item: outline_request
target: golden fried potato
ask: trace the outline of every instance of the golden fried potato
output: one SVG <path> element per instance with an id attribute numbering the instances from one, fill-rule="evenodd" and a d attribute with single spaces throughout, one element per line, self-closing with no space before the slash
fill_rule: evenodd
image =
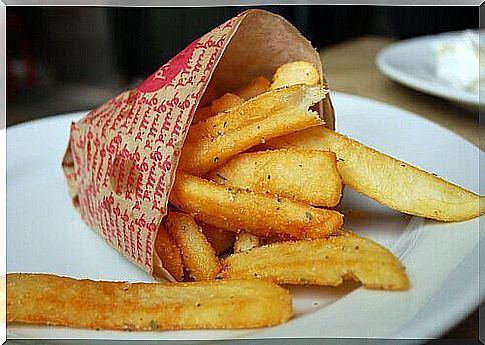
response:
<path id="1" fill-rule="evenodd" d="M 312 63 L 304 61 L 297 61 L 281 65 L 276 71 L 273 77 L 273 81 L 271 85 L 270 84 L 270 89 L 275 89 L 293 85 L 301 84 L 310 85 L 315 85 L 319 84 L 320 79 L 318 71 Z"/>
<path id="2" fill-rule="evenodd" d="M 405 213 L 443 221 L 460 221 L 476 217 L 485 212 L 485 204 L 480 205 L 480 196 L 406 163 L 379 152 L 345 136 L 323 127 L 318 127 L 278 138 L 267 144 L 269 147 L 276 148 L 310 149 L 329 150 L 337 153 L 337 165 L 344 184 L 384 205 Z"/>
<path id="3" fill-rule="evenodd" d="M 315 150 L 286 150 L 271 150 L 239 154 L 223 166 L 210 173 L 209 179 L 221 184 L 231 187 L 236 187 L 260 193 L 268 192 L 307 203 L 311 205 L 333 207 L 339 203 L 342 191 L 342 182 L 338 171 L 335 153 Z"/>
<path id="4" fill-rule="evenodd" d="M 220 270 L 219 262 L 214 250 L 203 234 L 201 228 L 195 222 L 192 216 L 175 212 L 170 212 L 167 217 L 167 230 L 174 239 L 178 246 L 180 247 L 184 264 L 191 277 L 195 280 L 210 280 L 216 277 Z"/>
<path id="5" fill-rule="evenodd" d="M 158 279 L 162 279 L 166 278 L 165 270 L 177 281 L 182 281 L 184 277 L 184 272 L 181 253 L 179 248 L 168 233 L 163 222 L 156 236 L 155 247 L 155 253 L 160 261 L 154 259 L 154 268 L 153 275 Z"/>
<path id="6" fill-rule="evenodd" d="M 244 103 L 244 99 L 234 94 L 227 93 L 217 99 L 213 100 L 211 105 L 202 107 L 197 110 L 194 116 L 192 123 L 193 124 L 197 123 L 215 115 L 218 113 L 226 111 L 229 109 L 241 104 Z"/>
<path id="7" fill-rule="evenodd" d="M 368 239 L 359 237 L 354 234 L 347 233 L 339 236 L 333 236 L 326 239 L 305 240 L 294 242 L 279 242 L 260 247 L 254 248 L 249 251 L 238 253 L 225 258 L 221 275 L 226 279 L 257 278 L 268 279 L 281 284 L 318 285 L 338 286 L 346 279 L 353 279 L 360 282 L 367 288 L 375 289 L 398 290 L 408 289 L 409 283 L 403 267 L 395 256 L 387 249 Z"/>
<path id="8" fill-rule="evenodd" d="M 238 232 L 236 240 L 234 244 L 234 253 L 236 253 L 246 251 L 251 249 L 255 247 L 259 247 L 260 245 L 260 241 L 258 237 L 252 234 L 243 231 L 239 233 Z"/>
<path id="9" fill-rule="evenodd" d="M 153 283 L 135 283 L 81 280 L 45 274 L 7 274 L 7 322 L 55 325 L 80 328 L 141 331 L 213 328 L 248 328 L 270 326 L 282 323 L 288 320 L 292 314 L 292 302 L 288 291 L 270 282 L 254 280 L 218 281 L 167 284 Z"/>
<path id="10" fill-rule="evenodd" d="M 184 212 L 193 215 L 196 219 L 220 228 L 232 231 L 244 230 L 260 237 L 275 237 L 299 239 L 308 238 L 319 238 L 328 236 L 339 232 L 343 222 L 343 216 L 337 211 L 315 208 L 311 206 L 284 198 L 268 194 L 259 194 L 252 192 L 223 186 L 179 171 L 170 195 L 170 202 Z"/>
<path id="11" fill-rule="evenodd" d="M 216 99 L 217 92 L 216 88 L 209 86 L 204 95 L 203 100 L 201 103 L 202 107 L 195 113 L 194 121 L 198 122 L 216 114 L 220 112 L 223 112 L 244 102 L 244 101 L 266 92 L 269 88 L 270 82 L 267 78 L 260 76 L 251 81 L 249 84 L 231 93 L 227 93 Z M 212 104 L 208 106 L 203 106 L 209 103 Z"/>
<path id="12" fill-rule="evenodd" d="M 269 89 L 270 81 L 266 78 L 262 76 L 256 78 L 247 85 L 235 91 L 234 93 L 239 96 L 245 100 L 247 100 L 257 96 L 265 92 Z"/>
<path id="13" fill-rule="evenodd" d="M 236 235 L 234 232 L 221 229 L 205 223 L 201 223 L 200 226 L 204 234 L 208 241 L 214 249 L 217 255 L 220 255 L 225 253 L 233 246 L 236 239 Z"/>
<path id="14" fill-rule="evenodd" d="M 235 155 L 248 149 L 266 140 L 298 130 L 314 126 L 323 123 L 317 113 L 307 110 L 310 106 L 323 98 L 327 92 L 323 88 L 298 85 L 293 87 L 267 92 L 223 113 L 218 114 L 192 126 L 189 131 L 180 158 L 179 169 L 188 173 L 200 176 L 222 165 Z"/>
<path id="15" fill-rule="evenodd" d="M 213 101 L 211 107 L 212 112 L 215 114 L 226 111 L 232 108 L 242 104 L 245 100 L 242 98 L 234 94 L 228 93 L 225 94 L 219 98 Z"/>

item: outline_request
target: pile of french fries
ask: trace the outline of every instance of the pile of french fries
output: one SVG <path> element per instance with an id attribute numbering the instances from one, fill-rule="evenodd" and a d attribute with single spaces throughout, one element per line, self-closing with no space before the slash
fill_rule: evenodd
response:
<path id="1" fill-rule="evenodd" d="M 338 210 L 344 184 L 398 211 L 443 221 L 461 221 L 478 216 L 485 211 L 479 196 L 410 165 L 379 152 L 327 128 L 312 107 L 329 93 L 321 84 L 319 73 L 312 64 L 300 60 L 279 66 L 271 81 L 262 77 L 227 94 L 209 86 L 201 106 L 196 112 L 184 145 L 170 198 L 169 212 L 162 222 L 155 243 L 153 275 L 161 280 L 169 275 L 174 284 L 133 284 L 118 282 L 97 282 L 44 275 L 12 274 L 7 277 L 7 320 L 103 329 L 152 330 L 191 328 L 241 328 L 270 326 L 287 321 L 293 315 L 289 292 L 276 284 L 337 286 L 350 278 L 371 289 L 406 290 L 410 285 L 404 267 L 389 250 L 344 228 L 344 217 Z"/>
<path id="2" fill-rule="evenodd" d="M 156 252 L 164 266 L 177 281 L 221 279 L 264 279 L 286 284 L 338 285 L 347 279 L 357 280 L 366 287 L 390 290 L 406 290 L 410 284 L 403 267 L 390 251 L 343 228 L 343 215 L 336 210 L 341 198 L 343 185 L 347 185 L 385 205 L 406 213 L 446 221 L 464 220 L 480 215 L 478 196 L 428 173 L 376 151 L 325 127 L 318 115 L 310 108 L 326 96 L 327 90 L 320 86 L 319 73 L 312 64 L 304 61 L 296 61 L 279 66 L 271 81 L 261 77 L 235 91 L 217 96 L 218 92 L 213 89 L 206 94 L 213 96 L 196 112 L 183 149 L 175 183 L 170 196 L 171 209 L 159 232 L 156 246 L 170 248 L 171 253 L 179 251 L 179 255 L 164 256 L 163 252 Z"/>

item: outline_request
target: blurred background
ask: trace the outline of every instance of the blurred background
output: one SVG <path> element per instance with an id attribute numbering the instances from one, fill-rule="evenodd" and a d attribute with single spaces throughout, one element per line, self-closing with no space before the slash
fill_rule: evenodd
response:
<path id="1" fill-rule="evenodd" d="M 224 21 L 248 8 L 245 7 L 193 8 L 114 8 L 92 7 L 7 7 L 7 125 L 13 124 L 49 115 L 93 108 L 127 88 L 133 86 L 150 74 L 190 42 Z M 413 7 L 335 6 L 324 5 L 320 6 L 268 6 L 263 8 L 282 15 L 295 25 L 319 49 L 363 35 L 371 35 L 399 39 L 447 31 L 477 28 L 479 23 L 478 11 L 472 7 Z"/>

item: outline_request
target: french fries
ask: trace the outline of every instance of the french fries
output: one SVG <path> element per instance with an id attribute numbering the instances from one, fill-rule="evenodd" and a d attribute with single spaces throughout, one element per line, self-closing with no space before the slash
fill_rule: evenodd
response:
<path id="1" fill-rule="evenodd" d="M 236 90 L 234 93 L 245 100 L 247 100 L 257 96 L 265 92 L 269 89 L 270 85 L 270 81 L 266 78 L 261 76 L 256 78 L 252 81 L 252 82 L 245 86 L 240 89 Z"/>
<path id="2" fill-rule="evenodd" d="M 218 114 L 194 125 L 190 129 L 183 148 L 178 169 L 197 176 L 202 176 L 208 172 L 222 165 L 235 155 L 272 138 L 317 125 L 323 122 L 314 111 L 307 110 L 310 106 L 321 100 L 327 92 L 318 86 L 314 87 L 298 85 L 292 87 L 270 91 L 249 100 L 239 106 L 230 109 L 226 112 Z"/>
<path id="3" fill-rule="evenodd" d="M 226 253 L 233 246 L 236 239 L 236 235 L 234 232 L 221 229 L 208 224 L 202 223 L 200 225 L 204 234 L 208 241 L 214 249 L 216 253 L 216 255 L 220 255 Z"/>
<path id="4" fill-rule="evenodd" d="M 160 262 L 155 262 L 153 275 L 160 280 L 166 276 L 163 271 L 165 269 L 176 281 L 182 281 L 184 277 L 184 272 L 181 253 L 179 248 L 168 233 L 163 222 L 156 236 L 155 247 L 155 252 Z"/>
<path id="5" fill-rule="evenodd" d="M 308 205 L 277 196 L 266 194 L 259 194 L 248 191 L 226 187 L 194 176 L 179 172 L 170 195 L 170 202 L 182 211 L 192 215 L 199 220 L 217 227 L 231 231 L 243 230 L 262 237 L 273 237 L 290 239 L 319 238 L 338 233 L 343 223 L 343 216 L 337 211 L 315 208 Z"/>
<path id="6" fill-rule="evenodd" d="M 224 94 L 224 95 L 217 99 L 212 102 L 211 109 L 214 114 L 220 113 L 244 103 L 244 99 L 234 94 L 228 93 Z"/>
<path id="7" fill-rule="evenodd" d="M 269 150 L 265 151 L 246 153 L 238 155 L 223 166 L 212 172 L 208 177 L 213 181 L 231 187 L 235 187 L 261 193 L 267 192 L 307 203 L 311 205 L 331 207 L 336 206 L 340 201 L 342 190 L 342 183 L 337 167 L 336 157 L 334 153 L 314 150 Z"/>
<path id="8" fill-rule="evenodd" d="M 222 281 L 165 284 L 155 283 L 135 283 L 81 280 L 45 274 L 7 274 L 7 322 L 55 325 L 82 328 L 138 331 L 142 330 L 149 331 L 210 328 L 250 328 L 277 325 L 288 320 L 292 314 L 292 302 L 288 291 L 272 283 L 254 280 Z"/>
<path id="9" fill-rule="evenodd" d="M 223 112 L 229 109 L 237 106 L 244 103 L 244 99 L 234 94 L 227 93 L 217 99 L 213 100 L 211 105 L 203 107 L 196 111 L 194 115 L 193 123 L 197 123 L 206 119 L 213 116 L 218 113 Z"/>
<path id="10" fill-rule="evenodd" d="M 221 276 L 227 279 L 248 279 L 255 278 L 268 279 L 283 284 L 325 285 L 334 286 L 340 285 L 346 279 L 353 279 L 360 282 L 368 289 L 402 290 L 408 289 L 409 282 L 404 270 L 398 259 L 387 249 L 370 240 L 349 233 L 338 236 L 333 236 L 326 239 L 306 240 L 295 242 L 284 242 L 274 243 L 229 256 L 223 262 L 223 269 Z"/>
<path id="11" fill-rule="evenodd" d="M 345 280 L 356 280 L 368 289 L 405 290 L 411 286 L 405 270 L 393 253 L 371 240 L 343 230 L 343 215 L 332 209 L 340 203 L 343 183 L 387 206 L 406 213 L 444 221 L 458 221 L 473 218 L 485 212 L 479 196 L 401 161 L 397 160 L 326 128 L 317 113 L 309 109 L 329 92 L 319 85 L 322 79 L 316 67 L 305 61 L 296 61 L 279 66 L 270 82 L 262 75 L 243 87 L 231 84 L 231 93 L 225 93 L 212 84 L 206 91 L 186 138 L 169 198 L 169 210 L 156 237 L 153 274 L 158 280 L 169 273 L 176 281 L 193 280 L 205 282 L 162 284 L 99 282 L 40 274 L 9 274 L 7 280 L 7 321 L 102 329 L 147 330 L 210 328 L 242 328 L 272 326 L 286 321 L 292 316 L 292 303 L 288 291 L 274 284 L 338 286 Z"/>
<path id="12" fill-rule="evenodd" d="M 268 147 L 274 148 L 324 150 L 329 150 L 337 153 L 337 164 L 344 183 L 353 189 L 385 205 L 402 212 L 414 215 L 442 221 L 461 221 L 476 217 L 485 212 L 484 202 L 480 203 L 483 198 L 473 193 L 433 175 L 423 171 L 407 163 L 400 161 L 366 146 L 354 140 L 320 126 L 278 138 L 268 143 Z"/>
<path id="13" fill-rule="evenodd" d="M 203 234 L 202 231 L 191 216 L 184 214 L 171 211 L 167 217 L 167 228 L 170 234 L 181 249 L 184 264 L 190 275 L 195 280 L 210 280 L 216 277 L 220 270 L 220 266 L 214 250 Z"/>
<path id="14" fill-rule="evenodd" d="M 243 231 L 239 233 L 238 232 L 236 240 L 234 244 L 234 253 L 237 253 L 249 250 L 255 247 L 261 246 L 260 245 L 260 241 L 258 237 L 249 233 Z"/>
<path id="15" fill-rule="evenodd" d="M 312 85 L 316 85 L 320 82 L 320 77 L 318 72 L 314 65 L 308 62 L 304 61 L 297 61 L 281 65 L 276 71 L 273 77 L 273 81 L 270 87 L 271 90 L 279 88 L 286 87 L 299 84 Z"/>
<path id="16" fill-rule="evenodd" d="M 215 100 L 216 89 L 213 87 L 209 88 L 204 95 L 203 105 L 194 115 L 193 124 L 204 120 L 218 113 L 226 111 L 229 109 L 241 104 L 245 101 L 258 95 L 261 94 L 269 89 L 270 84 L 269 80 L 261 76 L 256 78 L 247 85 L 237 90 L 233 93 L 227 93 Z M 209 99 L 212 104 L 210 105 L 205 105 Z"/>

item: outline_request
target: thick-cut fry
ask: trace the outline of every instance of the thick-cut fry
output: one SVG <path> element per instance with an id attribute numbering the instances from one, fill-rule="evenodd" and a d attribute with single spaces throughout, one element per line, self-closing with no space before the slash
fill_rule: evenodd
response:
<path id="1" fill-rule="evenodd" d="M 270 282 L 253 280 L 200 282 L 167 284 L 151 283 L 134 283 L 82 280 L 43 274 L 7 274 L 7 321 L 38 324 L 56 325 L 80 328 L 148 331 L 180 329 L 221 328 L 245 328 L 269 326 L 279 324 L 288 320 L 292 313 L 292 302 L 288 291 Z"/>
<path id="2" fill-rule="evenodd" d="M 342 190 L 342 182 L 337 168 L 336 157 L 334 153 L 315 150 L 268 150 L 260 152 L 245 153 L 238 155 L 223 166 L 211 173 L 208 177 L 213 181 L 231 187 L 236 187 L 260 193 L 267 192 L 298 200 L 312 205 L 333 207 L 339 203 Z"/>
<path id="3" fill-rule="evenodd" d="M 258 237 L 252 234 L 245 232 L 241 232 L 237 234 L 237 236 L 236 240 L 234 244 L 234 253 L 236 253 L 246 251 L 251 249 L 255 247 L 259 247 L 260 245 L 260 241 Z"/>
<path id="4" fill-rule="evenodd" d="M 179 248 L 167 232 L 166 227 L 162 224 L 157 234 L 155 245 L 155 251 L 161 262 L 154 261 L 154 268 L 153 275 L 159 279 L 165 277 L 163 270 L 164 268 L 176 281 L 182 281 L 184 277 L 184 273 L 181 253 Z"/>
<path id="5" fill-rule="evenodd" d="M 227 111 L 229 109 L 237 106 L 243 103 L 247 100 L 265 92 L 269 89 L 270 82 L 265 77 L 258 77 L 249 84 L 233 93 L 227 93 L 220 97 L 212 100 L 210 105 L 200 107 L 194 115 L 193 124 L 200 122 L 221 112 Z M 212 94 L 208 95 L 212 97 Z"/>
<path id="6" fill-rule="evenodd" d="M 245 101 L 244 99 L 234 94 L 228 93 L 225 94 L 219 98 L 213 101 L 211 107 L 212 112 L 215 114 L 226 111 L 241 104 Z"/>
<path id="7" fill-rule="evenodd" d="M 356 141 L 323 127 L 318 127 L 278 138 L 268 143 L 268 147 L 279 148 L 288 148 L 329 150 L 337 153 L 337 164 L 344 183 L 359 192 L 381 203 L 399 211 L 410 214 L 443 221 L 460 221 L 476 217 L 485 212 L 485 202 L 479 203 L 484 198 L 433 175 L 423 171 L 407 163 L 395 159 L 366 146 Z"/>
<path id="8" fill-rule="evenodd" d="M 275 89 L 279 88 L 298 84 L 315 85 L 319 83 L 320 79 L 319 74 L 317 70 L 313 64 L 305 61 L 297 61 L 289 63 L 280 66 L 276 71 L 273 77 L 273 81 L 269 89 Z"/>
<path id="9" fill-rule="evenodd" d="M 167 229 L 181 250 L 184 264 L 191 277 L 197 280 L 210 280 L 216 277 L 220 270 L 220 266 L 214 250 L 207 240 L 199 227 L 195 222 L 192 216 L 175 212 L 170 212 L 167 217 Z"/>
<path id="10" fill-rule="evenodd" d="M 240 89 L 236 90 L 234 93 L 239 96 L 246 100 L 250 99 L 261 94 L 265 92 L 269 89 L 270 83 L 270 82 L 267 78 L 260 76 L 253 80 L 252 82 L 245 86 Z"/>
<path id="11" fill-rule="evenodd" d="M 233 245 L 236 239 L 236 235 L 234 232 L 221 229 L 205 223 L 200 224 L 200 225 L 204 234 L 208 241 L 214 249 L 217 255 L 225 254 Z"/>
<path id="12" fill-rule="evenodd" d="M 279 242 L 256 248 L 227 257 L 223 262 L 224 267 L 221 276 L 227 279 L 256 278 L 269 279 L 281 284 L 325 285 L 336 286 L 340 284 L 346 279 L 353 279 L 361 282 L 366 288 L 393 290 L 406 290 L 409 286 L 409 282 L 403 267 L 395 256 L 387 249 L 368 239 L 362 238 L 352 234 L 345 234 L 338 236 L 333 236 L 326 239 L 306 240 L 294 242 Z"/>
<path id="13" fill-rule="evenodd" d="M 192 126 L 189 131 L 183 148 L 179 165 L 179 170 L 200 176 L 224 164 L 233 156 L 269 139 L 323 123 L 316 112 L 308 110 L 310 106 L 323 98 L 327 92 L 323 88 L 298 85 L 291 87 L 267 92 L 223 113 L 218 114 Z"/>
<path id="14" fill-rule="evenodd" d="M 336 211 L 316 208 L 288 199 L 268 194 L 258 194 L 253 192 L 227 187 L 193 176 L 179 172 L 170 195 L 170 201 L 179 209 L 194 216 L 199 220 L 217 227 L 231 231 L 243 230 L 261 237 L 275 237 L 299 239 L 308 238 L 319 238 L 328 236 L 339 232 L 343 222 L 343 216 Z"/>
<path id="15" fill-rule="evenodd" d="M 243 103 L 244 103 L 244 99 L 234 94 L 227 93 L 219 98 L 214 100 L 210 106 L 205 106 L 198 109 L 194 116 L 192 123 L 194 124 L 198 122 L 202 121 L 217 114 L 218 113 L 226 111 L 231 108 L 235 107 Z"/>

